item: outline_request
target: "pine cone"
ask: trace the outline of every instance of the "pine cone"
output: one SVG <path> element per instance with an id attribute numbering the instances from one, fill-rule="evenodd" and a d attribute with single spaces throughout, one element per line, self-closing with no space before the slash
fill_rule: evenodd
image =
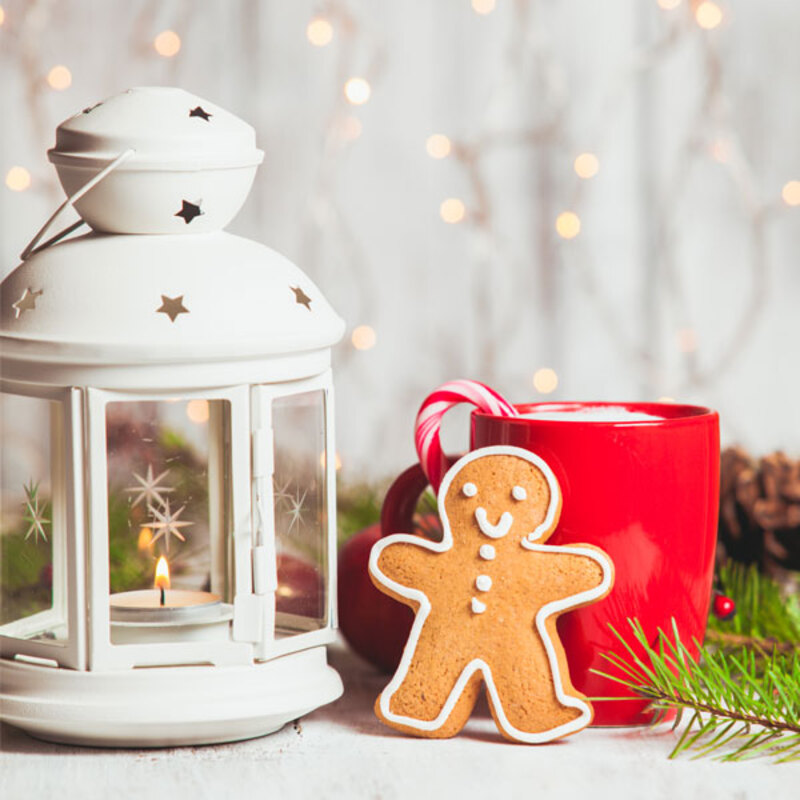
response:
<path id="1" fill-rule="evenodd" d="M 722 452 L 721 471 L 721 495 L 718 561 L 729 558 L 745 563 L 757 563 L 763 572 L 783 579 L 786 570 L 800 570 L 800 460 L 793 461 L 781 452 L 776 452 L 756 462 L 741 448 L 729 448 Z"/>

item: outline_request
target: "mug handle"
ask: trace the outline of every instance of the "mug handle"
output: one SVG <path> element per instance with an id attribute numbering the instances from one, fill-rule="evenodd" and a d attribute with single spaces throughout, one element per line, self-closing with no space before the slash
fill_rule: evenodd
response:
<path id="1" fill-rule="evenodd" d="M 420 464 L 415 463 L 400 474 L 387 491 L 381 510 L 381 537 L 400 532 L 411 532 L 413 528 L 413 519 L 417 505 L 421 496 L 429 485 L 429 481 Z M 458 460 L 459 456 L 446 456 L 448 463 L 447 469 Z"/>

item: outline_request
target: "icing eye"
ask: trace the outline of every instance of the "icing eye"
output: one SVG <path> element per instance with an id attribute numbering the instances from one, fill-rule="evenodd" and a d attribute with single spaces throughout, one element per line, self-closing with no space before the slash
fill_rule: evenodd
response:
<path id="1" fill-rule="evenodd" d="M 468 482 L 462 488 L 462 493 L 467 497 L 474 497 L 477 493 L 477 488 L 474 483 Z"/>
<path id="2" fill-rule="evenodd" d="M 514 486 L 511 493 L 513 498 L 518 501 L 524 501 L 527 497 L 527 493 L 524 487 L 520 486 Z"/>

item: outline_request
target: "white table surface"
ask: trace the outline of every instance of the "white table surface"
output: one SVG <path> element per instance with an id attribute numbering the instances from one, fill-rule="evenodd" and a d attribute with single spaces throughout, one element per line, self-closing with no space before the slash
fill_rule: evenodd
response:
<path id="1" fill-rule="evenodd" d="M 0 726 L 0 799 L 5 800 L 49 800 L 53 798 L 120 800 L 127 798 L 168 799 L 267 798 L 444 798 L 470 797 L 539 800 L 554 798 L 675 798 L 693 800 L 760 798 L 800 798 L 800 763 L 777 765 L 764 761 L 722 764 L 710 760 L 666 759 L 677 737 L 667 724 L 655 729 L 590 729 L 559 743 L 541 746 L 510 745 L 499 737 L 485 707 L 479 709 L 461 735 L 451 740 L 433 741 L 404 737 L 381 725 L 372 714 L 373 699 L 388 680 L 340 645 L 331 650 L 330 661 L 341 673 L 346 689 L 342 699 L 267 737 L 228 745 L 156 750 L 104 750 L 43 743 L 7 726 Z"/>

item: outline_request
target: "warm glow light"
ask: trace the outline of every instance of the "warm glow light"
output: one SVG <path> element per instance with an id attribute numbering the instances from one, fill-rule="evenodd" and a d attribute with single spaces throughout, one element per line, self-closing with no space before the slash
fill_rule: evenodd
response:
<path id="1" fill-rule="evenodd" d="M 187 402 L 186 413 L 189 420 L 195 423 L 200 424 L 207 422 L 209 418 L 209 406 L 207 401 L 202 399 L 197 399 Z"/>
<path id="2" fill-rule="evenodd" d="M 364 78 L 356 77 L 348 79 L 344 86 L 344 92 L 346 97 L 349 102 L 355 105 L 363 105 L 370 99 L 371 91 L 370 84 Z"/>
<path id="3" fill-rule="evenodd" d="M 72 76 L 70 71 L 65 65 L 57 65 L 50 70 L 47 77 L 47 81 L 50 87 L 59 91 L 64 90 L 70 87 L 72 82 Z"/>
<path id="4" fill-rule="evenodd" d="M 152 529 L 146 526 L 141 527 L 137 542 L 138 551 L 146 551 L 151 545 L 153 536 Z"/>
<path id="5" fill-rule="evenodd" d="M 599 161 L 596 155 L 589 152 L 585 152 L 576 157 L 574 163 L 574 170 L 577 175 L 582 178 L 587 179 L 594 177 L 599 171 Z"/>
<path id="6" fill-rule="evenodd" d="M 496 0 L 471 0 L 472 9 L 479 15 L 488 15 L 496 8 Z"/>
<path id="7" fill-rule="evenodd" d="M 31 176 L 28 170 L 20 166 L 14 166 L 7 173 L 5 181 L 7 187 L 14 191 L 24 191 L 30 187 L 31 183 Z"/>
<path id="8" fill-rule="evenodd" d="M 695 17 L 697 22 L 700 27 L 706 30 L 710 30 L 717 27 L 721 23 L 723 16 L 721 8 L 715 3 L 709 0 L 705 0 L 699 4 L 695 10 Z"/>
<path id="9" fill-rule="evenodd" d="M 713 159 L 719 163 L 726 163 L 730 160 L 732 149 L 731 143 L 723 139 L 718 139 L 711 144 L 710 151 Z"/>
<path id="10" fill-rule="evenodd" d="M 674 403 L 676 402 L 675 398 L 668 396 L 663 396 L 658 398 L 657 402 L 664 403 Z"/>
<path id="11" fill-rule="evenodd" d="M 446 158 L 451 153 L 451 141 L 447 136 L 440 134 L 434 134 L 427 139 L 426 144 L 427 154 L 433 158 L 440 159 Z"/>
<path id="12" fill-rule="evenodd" d="M 657 0 L 659 7 L 665 10 L 673 10 L 681 4 L 681 0 Z"/>
<path id="13" fill-rule="evenodd" d="M 337 451 L 335 454 L 335 467 L 336 471 L 340 470 L 342 466 L 342 462 Z M 322 452 L 320 458 L 320 464 L 323 469 L 325 469 L 327 461 L 325 452 Z"/>
<path id="14" fill-rule="evenodd" d="M 697 348 L 697 343 L 695 331 L 690 328 L 683 328 L 678 331 L 676 336 L 678 348 L 681 352 L 686 353 L 694 352 Z"/>
<path id="15" fill-rule="evenodd" d="M 352 333 L 351 338 L 352 343 L 355 349 L 360 350 L 368 350 L 375 346 L 376 340 L 376 334 L 373 328 L 367 325 L 360 325 L 355 328 Z"/>
<path id="16" fill-rule="evenodd" d="M 306 31 L 308 41 L 313 45 L 318 47 L 322 47 L 330 43 L 333 37 L 333 27 L 329 21 L 323 17 L 314 17 L 309 21 Z"/>
<path id="17" fill-rule="evenodd" d="M 339 127 L 342 138 L 347 141 L 353 141 L 359 138 L 362 132 L 363 128 L 362 122 L 356 117 L 351 115 L 344 118 L 341 122 Z"/>
<path id="18" fill-rule="evenodd" d="M 784 185 L 782 191 L 782 198 L 787 205 L 792 206 L 796 206 L 800 205 L 800 180 L 791 180 Z"/>
<path id="19" fill-rule="evenodd" d="M 440 208 L 440 215 L 442 220 L 450 224 L 455 224 L 460 222 L 464 219 L 466 211 L 463 201 L 457 198 L 448 198 L 441 203 Z"/>
<path id="20" fill-rule="evenodd" d="M 1 27 L 5 20 L 5 12 L 2 6 L 0 6 L 0 25 Z"/>
<path id="21" fill-rule="evenodd" d="M 558 387 L 558 377 L 556 372 L 550 368 L 545 367 L 537 370 L 533 377 L 533 384 L 535 389 L 539 392 L 545 394 L 553 392 Z"/>
<path id="22" fill-rule="evenodd" d="M 575 237 L 579 234 L 581 227 L 580 217 L 572 211 L 565 211 L 558 215 L 555 226 L 557 232 L 562 238 L 571 239 Z"/>
<path id="23" fill-rule="evenodd" d="M 159 55 L 166 58 L 175 56 L 181 50 L 181 40 L 177 33 L 171 30 L 164 30 L 155 37 L 153 44 L 154 48 Z"/>
<path id="24" fill-rule="evenodd" d="M 154 587 L 158 589 L 170 589 L 170 576 L 168 563 L 165 557 L 161 556 L 158 560 L 155 573 Z"/>

